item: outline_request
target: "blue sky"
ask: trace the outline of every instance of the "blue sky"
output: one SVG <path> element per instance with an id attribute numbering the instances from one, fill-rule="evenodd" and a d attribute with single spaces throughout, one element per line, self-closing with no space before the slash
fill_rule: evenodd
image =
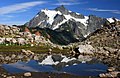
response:
<path id="1" fill-rule="evenodd" d="M 68 9 L 72 11 L 80 13 L 86 15 L 90 15 L 90 14 L 102 17 L 115 17 L 119 19 L 120 19 L 120 0 L 0 0 L 0 24 L 6 24 L 10 25 L 15 24 L 23 24 L 25 23 L 34 17 L 41 9 L 45 9 L 45 8 L 49 9 L 53 9 L 61 5 L 63 5 Z"/>

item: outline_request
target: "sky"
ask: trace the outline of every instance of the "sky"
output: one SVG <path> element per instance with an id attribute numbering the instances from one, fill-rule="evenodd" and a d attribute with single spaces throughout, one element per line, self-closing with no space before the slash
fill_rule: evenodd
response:
<path id="1" fill-rule="evenodd" d="M 54 9 L 59 6 L 62 5 L 63 5 L 68 9 L 71 11 L 79 13 L 85 15 L 95 15 L 97 16 L 106 18 L 115 17 L 119 19 L 120 19 L 120 0 L 0 0 L 0 24 L 15 25 L 20 25 L 24 24 L 34 17 L 41 9 Z"/>

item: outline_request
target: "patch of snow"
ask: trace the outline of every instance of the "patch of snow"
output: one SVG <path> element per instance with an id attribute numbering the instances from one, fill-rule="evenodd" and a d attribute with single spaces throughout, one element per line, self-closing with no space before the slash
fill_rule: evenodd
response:
<path id="1" fill-rule="evenodd" d="M 69 10 L 70 14 L 72 11 Z"/>
<path id="2" fill-rule="evenodd" d="M 86 26 L 87 26 L 87 21 L 89 17 L 87 16 L 85 16 L 85 19 L 80 19 L 73 17 L 70 15 L 64 15 L 67 20 L 71 19 L 75 19 L 73 20 L 80 22 Z"/>
<path id="3" fill-rule="evenodd" d="M 59 23 L 55 26 L 54 26 L 53 30 L 57 29 L 58 27 L 59 29 L 59 26 L 66 22 L 67 22 L 67 20 L 63 20 L 63 21 Z"/>
<path id="4" fill-rule="evenodd" d="M 60 62 L 66 62 L 66 63 L 73 60 L 76 60 L 76 58 L 67 58 L 66 56 L 62 56 L 64 57 L 62 61 Z"/>
<path id="5" fill-rule="evenodd" d="M 38 13 L 35 17 L 35 18 L 39 16 Z"/>
<path id="6" fill-rule="evenodd" d="M 86 63 L 86 61 L 82 61 L 82 63 Z"/>
<path id="7" fill-rule="evenodd" d="M 41 12 L 44 12 L 49 18 L 49 20 L 47 22 L 52 25 L 53 21 L 54 23 L 54 18 L 56 15 L 57 14 L 61 15 L 62 13 L 60 11 L 50 10 L 44 9 L 46 10 L 41 10 Z"/>
<path id="8" fill-rule="evenodd" d="M 48 55 L 50 56 L 46 56 L 48 57 L 46 58 L 40 63 L 38 64 L 49 65 L 55 65 L 59 63 L 60 62 L 54 62 L 52 58 L 52 55 Z"/>
<path id="9" fill-rule="evenodd" d="M 107 20 L 111 23 L 116 22 L 112 19 L 114 18 L 107 18 Z"/>
<path id="10" fill-rule="evenodd" d="M 77 13 L 75 14 L 79 15 L 81 14 Z"/>
<path id="11" fill-rule="evenodd" d="M 69 65 L 66 65 L 67 68 Z"/>
<path id="12" fill-rule="evenodd" d="M 57 29 L 58 27 L 59 29 L 59 26 L 66 22 L 70 19 L 74 19 L 75 21 L 80 22 L 86 26 L 87 28 L 87 20 L 90 18 L 87 16 L 85 16 L 85 19 L 79 19 L 74 17 L 70 15 L 65 15 L 63 16 L 67 19 L 65 19 L 60 23 L 55 26 L 54 26 L 53 30 Z"/>
<path id="13" fill-rule="evenodd" d="M 77 63 L 72 64 L 75 65 L 77 65 Z"/>
<path id="14" fill-rule="evenodd" d="M 38 27 L 42 22 L 45 22 L 45 20 L 41 21 L 38 23 Z"/>
<path id="15" fill-rule="evenodd" d="M 85 39 L 90 33 L 88 33 L 84 35 Z"/>
<path id="16" fill-rule="evenodd" d="M 120 19 L 114 18 L 117 20 L 115 21 L 120 21 Z"/>

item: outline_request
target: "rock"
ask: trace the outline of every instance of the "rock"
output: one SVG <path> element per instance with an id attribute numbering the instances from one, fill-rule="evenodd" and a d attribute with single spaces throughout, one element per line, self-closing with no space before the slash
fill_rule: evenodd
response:
<path id="1" fill-rule="evenodd" d="M 65 19 L 64 15 L 55 14 L 57 15 L 54 17 L 55 22 L 54 20 L 53 25 L 56 25 L 61 22 Z"/>
<path id="2" fill-rule="evenodd" d="M 29 77 L 33 75 L 29 72 L 25 73 L 24 74 L 25 77 Z"/>
<path id="3" fill-rule="evenodd" d="M 21 49 L 21 52 L 26 53 L 26 50 L 25 49 Z"/>
<path id="4" fill-rule="evenodd" d="M 99 74 L 99 77 L 104 78 L 109 78 L 107 77 L 112 78 L 117 78 L 120 73 L 119 71 L 113 71 L 115 72 L 110 72 L 102 74 Z"/>
<path id="5" fill-rule="evenodd" d="M 30 54 L 34 55 L 34 53 L 32 51 L 28 50 L 27 49 L 28 54 Z"/>
<path id="6" fill-rule="evenodd" d="M 7 76 L 9 77 L 5 77 L 8 78 L 15 78 L 15 76 Z"/>
<path id="7" fill-rule="evenodd" d="M 105 74 L 99 74 L 99 77 L 103 78 L 104 76 L 105 78 Z"/>
<path id="8" fill-rule="evenodd" d="M 26 50 L 22 49 L 21 52 L 25 53 L 27 55 L 34 55 L 34 53 L 32 51 L 28 50 Z"/>
<path id="9" fill-rule="evenodd" d="M 19 59 L 21 59 L 25 56 L 22 55 L 18 55 L 17 58 Z"/>
<path id="10" fill-rule="evenodd" d="M 60 70 L 68 64 L 64 62 L 61 62 L 54 66 L 55 69 Z"/>
<path id="11" fill-rule="evenodd" d="M 107 71 L 110 72 L 115 71 L 115 68 L 113 67 L 109 67 Z"/>
<path id="12" fill-rule="evenodd" d="M 12 59 L 8 56 L 6 56 L 5 59 L 7 61 L 11 60 Z"/>
<path id="13" fill-rule="evenodd" d="M 2 55 L 0 55 L 0 59 L 3 60 L 4 60 L 4 56 Z"/>
<path id="14" fill-rule="evenodd" d="M 15 54 L 12 54 L 11 58 L 13 59 L 17 56 Z"/>
<path id="15" fill-rule="evenodd" d="M 79 61 L 92 61 L 93 58 L 88 55 L 84 56 L 83 55 L 79 55 L 78 58 Z"/>
<path id="16" fill-rule="evenodd" d="M 8 77 L 6 76 L 8 75 L 2 74 L 0 75 L 4 78 Z"/>
<path id="17" fill-rule="evenodd" d="M 89 54 L 93 55 L 94 53 L 94 48 L 90 45 L 79 45 L 78 48 L 78 52 L 79 50 L 80 54 Z"/>
<path id="18" fill-rule="evenodd" d="M 54 62 L 58 61 L 62 61 L 63 57 L 60 56 L 62 55 L 52 55 L 52 58 Z"/>
<path id="19" fill-rule="evenodd" d="M 39 60 L 38 56 L 36 54 L 33 59 L 35 60 Z"/>

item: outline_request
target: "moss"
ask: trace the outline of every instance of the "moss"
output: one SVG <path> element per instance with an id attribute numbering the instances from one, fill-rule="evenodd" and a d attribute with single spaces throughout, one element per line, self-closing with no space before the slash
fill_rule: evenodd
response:
<path id="1" fill-rule="evenodd" d="M 0 52 L 19 52 L 22 50 L 20 49 L 30 50 L 34 52 L 41 53 L 48 53 L 50 48 L 52 47 L 49 46 L 44 46 L 46 45 L 42 46 L 36 46 L 30 47 L 32 46 L 26 45 L 22 46 L 14 45 L 5 46 L 5 44 L 1 44 L 3 45 L 0 45 Z M 57 48 L 53 48 L 52 50 L 54 50 L 51 52 L 56 53 L 61 53 L 66 54 L 69 50 L 70 49 L 65 49 L 61 50 Z"/>

